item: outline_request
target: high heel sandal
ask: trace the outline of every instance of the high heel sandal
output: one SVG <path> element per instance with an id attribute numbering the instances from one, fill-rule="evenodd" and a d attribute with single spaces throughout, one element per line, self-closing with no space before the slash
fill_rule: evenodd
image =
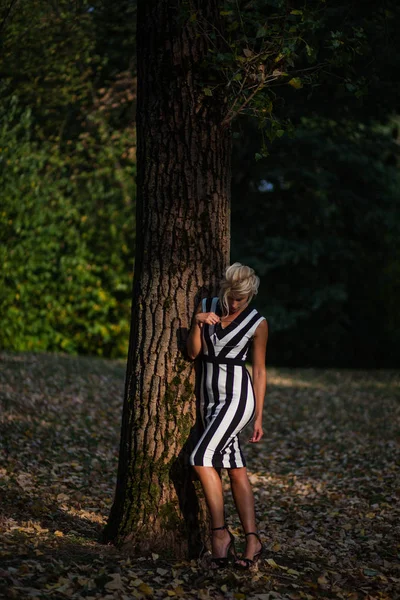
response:
<path id="1" fill-rule="evenodd" d="M 229 530 L 226 525 L 220 527 L 212 528 L 211 531 L 222 530 L 226 529 L 230 537 L 230 541 L 227 546 L 226 551 L 226 555 L 223 557 L 211 557 L 211 562 L 215 564 L 217 568 L 222 568 L 228 566 L 232 562 L 232 558 L 236 558 L 235 543 L 234 536 Z"/>
<path id="2" fill-rule="evenodd" d="M 235 568 L 246 570 L 250 569 L 251 567 L 255 565 L 260 558 L 264 552 L 264 547 L 258 534 L 254 532 L 250 532 L 245 534 L 245 538 L 250 535 L 255 535 L 259 541 L 261 545 L 260 550 L 254 554 L 253 559 L 242 557 L 237 559 L 234 564 Z M 245 565 L 240 564 L 239 560 L 245 563 Z"/>

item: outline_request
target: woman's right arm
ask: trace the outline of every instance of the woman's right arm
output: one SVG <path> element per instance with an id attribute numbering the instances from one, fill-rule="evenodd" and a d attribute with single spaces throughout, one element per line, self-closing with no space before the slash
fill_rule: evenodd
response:
<path id="1" fill-rule="evenodd" d="M 196 310 L 196 312 L 192 320 L 192 323 L 187 341 L 187 350 L 189 358 L 195 359 L 202 349 L 201 334 L 203 323 L 197 319 L 197 315 L 201 313 L 202 307 L 202 302 L 200 302 Z"/>
<path id="2" fill-rule="evenodd" d="M 200 302 L 193 318 L 187 341 L 187 350 L 189 358 L 194 359 L 198 356 L 202 349 L 201 333 L 204 323 L 212 325 L 217 323 L 220 321 L 220 317 L 213 312 L 202 312 L 202 302 Z"/>

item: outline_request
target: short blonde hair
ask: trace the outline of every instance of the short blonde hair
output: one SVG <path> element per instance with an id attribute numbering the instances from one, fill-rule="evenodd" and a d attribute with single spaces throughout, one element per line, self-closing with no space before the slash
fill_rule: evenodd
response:
<path id="1" fill-rule="evenodd" d="M 229 313 L 229 308 L 227 298 L 233 294 L 244 296 L 250 296 L 247 302 L 247 306 L 254 296 L 258 293 L 258 289 L 260 281 L 259 277 L 255 273 L 254 269 L 238 262 L 236 262 L 226 268 L 224 277 L 220 282 L 219 300 L 222 308 L 225 311 L 225 315 Z"/>

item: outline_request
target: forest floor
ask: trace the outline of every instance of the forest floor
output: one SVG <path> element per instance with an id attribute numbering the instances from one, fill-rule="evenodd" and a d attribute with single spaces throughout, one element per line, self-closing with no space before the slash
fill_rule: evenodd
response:
<path id="1" fill-rule="evenodd" d="M 113 499 L 117 466 L 125 361 L 45 354 L 0 354 L 1 457 L 0 472 L 0 597 L 23 600 L 32 598 L 104 600 L 157 599 L 313 600 L 317 599 L 394 600 L 400 597 L 400 374 L 393 371 L 372 371 L 269 368 L 263 439 L 259 444 L 247 444 L 248 435 L 243 435 L 243 448 L 255 494 L 259 527 L 267 552 L 255 571 L 243 573 L 232 570 L 210 571 L 196 561 L 168 561 L 156 556 L 134 558 L 99 542 Z M 242 538 L 230 495 L 227 491 L 229 523 L 233 532 Z"/>

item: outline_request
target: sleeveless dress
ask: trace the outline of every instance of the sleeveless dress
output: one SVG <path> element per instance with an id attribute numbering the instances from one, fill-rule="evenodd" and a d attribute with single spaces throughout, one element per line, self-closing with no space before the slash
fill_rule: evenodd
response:
<path id="1" fill-rule="evenodd" d="M 213 325 L 204 324 L 201 332 L 202 344 L 202 368 L 200 386 L 200 412 L 204 429 L 200 438 L 190 456 L 190 464 L 196 466 L 208 466 L 218 468 L 237 468 L 247 466 L 241 449 L 238 434 L 254 418 L 255 408 L 255 397 L 251 377 L 244 364 L 256 329 L 265 318 L 255 309 L 247 306 L 232 323 L 223 328 L 220 323 Z M 222 311 L 218 297 L 202 299 L 202 312 L 215 312 L 222 317 Z"/>

